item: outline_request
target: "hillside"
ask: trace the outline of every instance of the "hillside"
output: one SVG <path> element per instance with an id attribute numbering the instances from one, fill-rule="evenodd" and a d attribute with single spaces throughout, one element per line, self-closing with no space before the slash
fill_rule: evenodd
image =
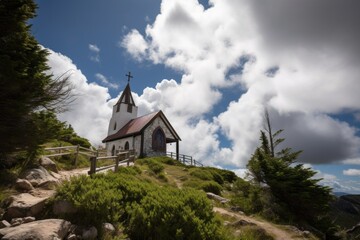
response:
<path id="1" fill-rule="evenodd" d="M 333 212 L 332 210 L 332 215 L 335 220 L 337 224 L 346 229 L 349 229 L 355 225 L 360 223 L 360 195 L 342 195 L 344 196 L 337 197 L 332 206 Z"/>
<path id="2" fill-rule="evenodd" d="M 232 197 L 231 187 L 238 179 L 234 173 L 230 171 L 207 167 L 202 168 L 183 165 L 177 161 L 164 157 L 140 159 L 136 161 L 135 166 L 126 168 L 120 168 L 118 173 L 95 174 L 92 178 L 86 175 L 87 170 L 60 171 L 59 173 L 64 179 L 71 175 L 79 176 L 63 183 L 56 191 L 55 196 L 48 201 L 46 210 L 36 219 L 61 218 L 79 226 L 95 226 L 103 237 L 107 239 L 145 239 L 225 239 L 229 240 L 242 239 L 318 239 L 308 232 L 300 230 L 293 226 L 275 224 L 262 219 L 258 216 L 249 216 L 233 207 L 231 201 L 225 200 Z M 52 206 L 65 201 L 74 206 L 77 210 L 71 213 L 59 214 L 51 211 Z M 108 222 L 112 223 L 117 230 L 111 235 L 103 235 L 101 225 Z M 204 192 L 212 192 L 222 196 L 221 201 L 214 199 L 208 200 Z M 28 192 L 39 194 L 41 191 L 42 197 L 46 196 L 47 190 L 36 191 Z M 54 194 L 54 190 L 48 190 L 49 196 Z"/>

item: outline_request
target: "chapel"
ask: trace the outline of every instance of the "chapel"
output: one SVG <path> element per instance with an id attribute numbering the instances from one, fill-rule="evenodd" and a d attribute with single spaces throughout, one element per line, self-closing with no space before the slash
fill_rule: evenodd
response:
<path id="1" fill-rule="evenodd" d="M 115 155 L 121 151 L 130 150 L 134 149 L 137 157 L 166 155 L 167 148 L 167 144 L 172 143 L 176 143 L 176 158 L 179 159 L 179 144 L 180 138 L 162 111 L 150 113 L 142 116 L 138 116 L 138 109 L 131 94 L 130 83 L 131 74 L 130 73 L 126 75 L 128 78 L 128 82 L 119 99 L 113 107 L 112 116 L 109 123 L 108 131 L 108 135 L 102 142 L 106 144 L 107 154 L 110 155 Z"/>

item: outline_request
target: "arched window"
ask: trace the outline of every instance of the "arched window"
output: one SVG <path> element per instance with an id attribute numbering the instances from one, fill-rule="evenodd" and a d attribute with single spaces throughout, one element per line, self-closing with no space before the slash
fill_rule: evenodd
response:
<path id="1" fill-rule="evenodd" d="M 162 127 L 159 127 L 155 129 L 152 135 L 152 148 L 154 151 L 161 152 L 166 152 L 166 140 L 164 132 L 161 128 Z"/>
<path id="2" fill-rule="evenodd" d="M 124 150 L 129 150 L 129 142 L 127 140 L 124 147 Z"/>
<path id="3" fill-rule="evenodd" d="M 111 155 L 114 156 L 115 156 L 115 146 L 114 144 L 111 151 Z"/>

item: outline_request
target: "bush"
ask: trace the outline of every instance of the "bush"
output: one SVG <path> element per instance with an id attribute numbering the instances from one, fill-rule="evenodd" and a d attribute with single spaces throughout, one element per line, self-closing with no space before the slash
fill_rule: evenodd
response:
<path id="1" fill-rule="evenodd" d="M 211 181 L 207 181 L 209 182 L 204 182 L 200 187 L 200 189 L 204 190 L 205 192 L 209 192 L 219 195 L 221 194 L 222 187 L 217 182 Z"/>
<path id="2" fill-rule="evenodd" d="M 208 171 L 204 170 L 200 168 L 195 168 L 191 171 L 190 175 L 198 178 L 202 180 L 213 180 L 213 175 Z"/>
<path id="3" fill-rule="evenodd" d="M 161 173 L 164 169 L 164 166 L 160 163 L 157 162 L 153 160 L 149 160 L 147 163 L 147 164 L 149 168 L 153 173 L 157 175 Z"/>
<path id="4" fill-rule="evenodd" d="M 139 204 L 134 204 L 129 218 L 131 218 L 127 232 L 131 239 L 215 239 L 219 239 L 220 222 L 215 220 L 211 205 L 204 194 L 200 194 L 196 191 L 192 189 L 177 190 L 172 188 L 163 188 L 161 192 L 152 192 L 145 196 Z"/>
<path id="5" fill-rule="evenodd" d="M 125 231 L 131 239 L 220 239 L 218 233 L 221 225 L 215 218 L 210 201 L 206 198 L 205 194 L 193 189 L 178 189 L 170 187 L 162 187 L 145 181 L 138 175 L 133 175 L 137 170 L 134 168 L 126 172 L 101 174 L 97 174 L 92 177 L 82 176 L 76 177 L 65 183 L 58 189 L 55 199 L 68 200 L 78 208 L 78 212 L 74 214 L 63 216 L 66 219 L 76 224 L 89 225 L 93 225 L 100 229 L 103 222 L 122 222 Z"/>
<path id="6" fill-rule="evenodd" d="M 221 194 L 222 186 L 217 183 L 213 181 L 205 181 L 194 179 L 193 179 L 185 182 L 184 182 L 183 186 L 186 187 L 194 188 L 200 190 L 202 190 L 206 192 L 211 192 L 215 194 L 220 195 Z"/>

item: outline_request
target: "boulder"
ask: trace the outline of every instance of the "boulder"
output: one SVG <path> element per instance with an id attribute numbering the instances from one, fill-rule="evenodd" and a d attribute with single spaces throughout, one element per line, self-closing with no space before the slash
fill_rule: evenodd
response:
<path id="1" fill-rule="evenodd" d="M 12 225 L 10 223 L 5 220 L 1 220 L 3 221 L 0 221 L 0 229 L 3 228 L 9 227 Z"/>
<path id="2" fill-rule="evenodd" d="M 58 171 L 56 164 L 49 158 L 44 156 L 42 156 L 39 160 L 39 164 L 48 170 L 52 171 L 57 173 Z"/>
<path id="3" fill-rule="evenodd" d="M 15 184 L 15 188 L 19 190 L 29 191 L 34 189 L 34 188 L 30 182 L 28 180 L 24 179 L 17 179 Z"/>
<path id="4" fill-rule="evenodd" d="M 103 226 L 103 232 L 106 234 L 113 235 L 115 231 L 115 227 L 110 223 L 104 223 Z"/>
<path id="5" fill-rule="evenodd" d="M 10 220 L 14 218 L 21 218 L 29 216 L 31 216 L 35 217 L 39 215 L 43 209 L 45 205 L 45 201 L 49 198 L 45 197 L 41 198 L 35 197 L 27 193 L 21 193 L 23 194 L 16 195 L 11 197 L 11 202 L 4 215 L 3 218 L 7 220 Z"/>
<path id="6" fill-rule="evenodd" d="M 65 214 L 67 214 L 76 213 L 77 211 L 76 207 L 70 202 L 65 200 L 59 200 L 55 202 L 53 206 L 53 213 L 57 216 L 61 216 Z"/>
<path id="7" fill-rule="evenodd" d="M 53 177 L 44 167 L 40 166 L 39 167 L 27 170 L 21 175 L 24 179 L 28 180 L 34 187 L 39 187 L 47 189 L 51 189 L 55 186 L 59 184 L 59 180 Z"/>
<path id="8" fill-rule="evenodd" d="M 230 201 L 231 200 L 222 197 L 213 193 L 209 192 L 206 193 L 206 194 L 209 199 L 213 199 L 217 201 L 222 203 L 226 203 Z"/>
<path id="9" fill-rule="evenodd" d="M 35 239 L 64 239 L 70 229 L 71 223 L 67 221 L 60 219 L 47 219 L 45 220 L 41 220 L 23 224 L 20 226 L 13 227 L 0 229 L 0 239 L 5 240 L 12 240 Z"/>

